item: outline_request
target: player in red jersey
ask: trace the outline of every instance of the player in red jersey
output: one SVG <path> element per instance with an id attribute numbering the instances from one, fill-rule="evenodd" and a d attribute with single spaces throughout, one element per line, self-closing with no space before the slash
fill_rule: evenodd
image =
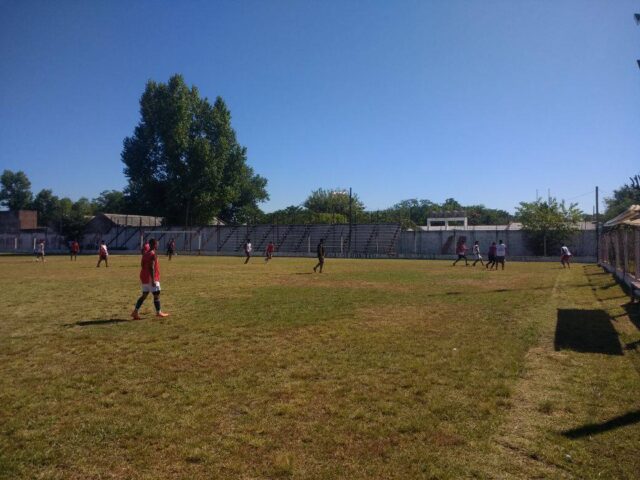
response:
<path id="1" fill-rule="evenodd" d="M 160 274 L 158 256 L 156 253 L 156 240 L 152 238 L 149 241 L 150 250 L 143 255 L 141 262 L 140 278 L 142 290 L 142 294 L 137 301 L 134 309 L 131 314 L 131 317 L 136 320 L 140 319 L 139 310 L 150 292 L 153 294 L 153 300 L 157 317 L 166 317 L 170 315 L 161 311 L 160 296 L 161 289 L 160 286 Z"/>
<path id="2" fill-rule="evenodd" d="M 79 253 L 80 247 L 79 243 L 75 240 L 74 239 L 71 243 L 70 248 L 70 252 L 71 260 L 73 261 L 77 261 L 77 254 Z"/>
<path id="3" fill-rule="evenodd" d="M 265 252 L 265 262 L 267 262 L 272 259 L 275 247 L 273 243 L 274 242 L 269 242 Z"/>

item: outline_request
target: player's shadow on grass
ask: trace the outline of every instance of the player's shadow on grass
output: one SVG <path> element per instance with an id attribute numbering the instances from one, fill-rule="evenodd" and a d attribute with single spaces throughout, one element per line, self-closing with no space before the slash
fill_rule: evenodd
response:
<path id="1" fill-rule="evenodd" d="M 612 355 L 623 355 L 622 347 L 610 316 L 603 310 L 558 309 L 554 346 L 556 351 L 568 349 L 584 353 L 598 353 Z"/>
<path id="2" fill-rule="evenodd" d="M 65 324 L 64 327 L 79 326 L 103 325 L 122 323 L 124 322 L 128 322 L 131 320 L 118 318 L 114 318 L 112 319 L 103 319 L 87 320 L 83 320 L 69 324 Z"/>
<path id="3" fill-rule="evenodd" d="M 640 331 L 640 304 L 631 302 L 629 302 L 623 306 L 627 315 L 629 319 L 635 326 Z"/>
<path id="4" fill-rule="evenodd" d="M 568 438 L 575 439 L 601 433 L 618 428 L 640 422 L 640 410 L 636 410 L 611 419 L 604 422 L 598 423 L 587 424 L 581 427 L 564 431 L 563 430 L 562 435 Z"/>
<path id="5" fill-rule="evenodd" d="M 624 347 L 625 350 L 636 350 L 640 349 L 640 340 L 626 344 Z"/>

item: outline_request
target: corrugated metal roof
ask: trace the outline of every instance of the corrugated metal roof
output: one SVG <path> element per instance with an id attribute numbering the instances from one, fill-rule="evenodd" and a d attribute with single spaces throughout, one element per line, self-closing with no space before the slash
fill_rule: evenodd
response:
<path id="1" fill-rule="evenodd" d="M 111 214 L 108 213 L 101 213 L 95 217 L 102 216 L 108 219 L 115 224 L 122 226 L 158 226 L 162 225 L 163 218 L 159 217 L 140 215 Z"/>
<path id="2" fill-rule="evenodd" d="M 617 216 L 610 220 L 605 223 L 604 226 L 605 228 L 609 228 L 621 225 L 640 226 L 640 205 L 632 205 L 626 210 Z"/>

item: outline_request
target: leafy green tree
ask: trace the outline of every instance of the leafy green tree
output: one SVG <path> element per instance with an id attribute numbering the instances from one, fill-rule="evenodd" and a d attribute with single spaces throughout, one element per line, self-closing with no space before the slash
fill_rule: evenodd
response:
<path id="1" fill-rule="evenodd" d="M 72 214 L 75 214 L 86 219 L 94 214 L 94 205 L 90 200 L 85 197 L 80 197 L 77 201 L 73 203 L 72 210 Z"/>
<path id="2" fill-rule="evenodd" d="M 606 208 L 604 216 L 606 221 L 618 215 L 634 204 L 640 204 L 640 175 L 636 175 L 630 178 L 630 183 L 624 185 L 613 192 L 613 196 L 609 198 L 605 198 Z"/>
<path id="3" fill-rule="evenodd" d="M 446 201 L 442 204 L 441 209 L 444 211 L 458 211 L 463 209 L 462 205 L 459 202 L 452 198 L 449 198 L 445 200 Z"/>
<path id="4" fill-rule="evenodd" d="M 173 75 L 167 84 L 149 81 L 140 100 L 141 119 L 132 136 L 125 139 L 121 156 L 128 181 L 126 192 L 136 212 L 164 216 L 169 223 L 196 224 L 207 224 L 217 215 L 227 222 L 244 221 L 258 210 L 258 203 L 267 199 L 266 179 L 254 173 L 247 163 L 246 149 L 237 142 L 236 135 L 231 126 L 231 115 L 222 98 L 218 97 L 212 106 L 206 98 L 201 98 L 196 87 L 189 88 L 181 75 Z"/>
<path id="5" fill-rule="evenodd" d="M 23 171 L 14 172 L 10 170 L 4 170 L 0 178 L 0 205 L 6 207 L 10 210 L 16 210 L 27 209 L 32 205 L 33 196 L 31 189 L 31 183 L 26 175 Z"/>
<path id="6" fill-rule="evenodd" d="M 512 220 L 512 216 L 507 211 L 503 210 L 486 208 L 484 205 L 472 205 L 463 207 L 467 216 L 469 225 L 502 225 L 509 224 Z"/>
<path id="7" fill-rule="evenodd" d="M 70 216 L 72 214 L 74 202 L 67 197 L 64 197 L 59 200 L 56 213 L 56 218 L 62 218 Z"/>
<path id="8" fill-rule="evenodd" d="M 359 199 L 357 194 L 352 194 L 351 200 L 348 192 L 340 190 L 326 190 L 321 188 L 312 192 L 303 204 L 311 213 L 318 214 L 341 215 L 348 220 L 350 209 L 350 201 L 351 203 L 351 210 L 353 215 L 361 213 L 364 209 L 364 205 Z"/>
<path id="9" fill-rule="evenodd" d="M 58 218 L 59 198 L 53 194 L 52 190 L 48 189 L 43 189 L 35 196 L 30 207 L 38 212 L 38 223 L 42 226 L 56 226 L 56 221 Z"/>
<path id="10" fill-rule="evenodd" d="M 263 215 L 262 219 L 262 223 L 279 224 L 320 224 L 343 223 L 348 223 L 348 216 L 337 213 L 333 213 L 313 212 L 305 208 L 297 206 L 291 206 L 284 209 L 279 210 Z"/>
<path id="11" fill-rule="evenodd" d="M 96 213 L 127 213 L 127 205 L 125 196 L 123 192 L 115 190 L 107 190 L 100 193 L 100 195 L 92 201 L 93 209 Z"/>
<path id="12" fill-rule="evenodd" d="M 534 202 L 520 202 L 520 206 L 516 210 L 516 214 L 537 253 L 541 253 L 546 256 L 550 246 L 554 246 L 567 239 L 578 230 L 577 225 L 582 219 L 583 212 L 577 208 L 577 203 L 566 206 L 564 201 L 558 202 L 554 197 L 546 201 L 539 199 Z"/>
<path id="13" fill-rule="evenodd" d="M 94 212 L 94 207 L 91 201 L 84 197 L 75 202 L 68 198 L 64 197 L 58 201 L 52 225 L 63 235 L 69 240 L 81 238 L 85 227 L 89 219 Z"/>

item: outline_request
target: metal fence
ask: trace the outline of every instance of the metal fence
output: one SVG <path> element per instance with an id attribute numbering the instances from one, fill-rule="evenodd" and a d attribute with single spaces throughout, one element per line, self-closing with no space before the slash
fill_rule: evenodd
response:
<path id="1" fill-rule="evenodd" d="M 630 280 L 636 282 L 640 282 L 640 266 L 638 265 L 640 258 L 640 228 L 619 228 L 602 233 L 600 238 L 599 257 L 600 264 L 623 280 Z"/>
<path id="2" fill-rule="evenodd" d="M 599 238 L 599 247 L 598 258 L 600 265 L 613 274 L 630 288 L 632 296 L 637 295 L 640 290 L 640 206 L 634 205 L 620 215 L 605 223 L 603 231 Z"/>

